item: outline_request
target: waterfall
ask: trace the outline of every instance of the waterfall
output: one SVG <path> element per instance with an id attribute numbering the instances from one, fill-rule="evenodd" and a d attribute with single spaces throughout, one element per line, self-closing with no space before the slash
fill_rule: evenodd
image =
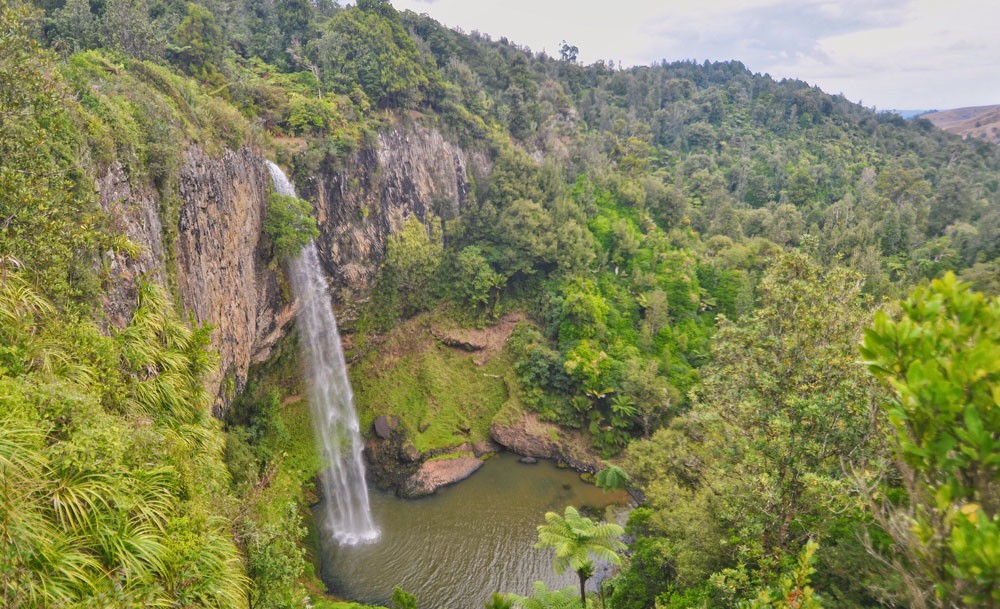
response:
<path id="1" fill-rule="evenodd" d="M 320 265 L 316 246 L 313 241 L 293 260 L 289 261 L 290 281 L 293 293 L 300 303 L 297 320 L 309 387 L 309 399 L 316 438 L 326 466 L 321 475 L 326 521 L 331 533 L 339 543 L 350 545 L 375 541 L 380 533 L 371 518 L 362 452 L 363 447 L 340 339 L 328 292 L 328 286 Z M 278 166 L 268 161 L 275 190 L 282 195 L 296 196 L 294 187 Z"/>

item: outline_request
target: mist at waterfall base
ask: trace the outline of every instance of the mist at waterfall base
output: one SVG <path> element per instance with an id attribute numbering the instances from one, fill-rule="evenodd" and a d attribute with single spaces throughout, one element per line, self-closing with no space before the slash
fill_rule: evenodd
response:
<path id="1" fill-rule="evenodd" d="M 578 578 L 572 570 L 558 576 L 553 570 L 553 551 L 533 548 L 537 540 L 537 526 L 545 523 L 544 514 L 549 511 L 562 513 L 567 505 L 596 508 L 601 514 L 607 505 L 628 503 L 625 492 L 605 492 L 581 481 L 578 474 L 543 460 L 534 465 L 521 464 L 514 454 L 503 453 L 490 459 L 468 479 L 421 499 L 400 499 L 392 493 L 371 489 L 371 507 L 382 533 L 378 543 L 349 546 L 322 543 L 322 579 L 334 594 L 362 603 L 389 606 L 394 585 L 416 595 L 419 607 L 433 609 L 480 609 L 495 591 L 529 595 L 534 580 L 544 581 L 552 590 L 571 586 L 578 590 Z M 325 513 L 324 505 L 314 506 L 315 518 L 321 526 Z"/>
<path id="2" fill-rule="evenodd" d="M 320 475 L 325 514 L 322 519 L 327 534 L 339 543 L 348 545 L 374 542 L 379 536 L 379 531 L 372 519 L 362 454 L 363 446 L 339 334 L 331 305 L 328 286 L 320 264 L 315 243 L 310 243 L 288 266 L 292 291 L 299 303 L 297 321 L 308 389 L 308 396 L 317 443 L 326 466 Z M 294 187 L 279 167 L 268 162 L 275 190 L 281 195 L 296 196 Z"/>

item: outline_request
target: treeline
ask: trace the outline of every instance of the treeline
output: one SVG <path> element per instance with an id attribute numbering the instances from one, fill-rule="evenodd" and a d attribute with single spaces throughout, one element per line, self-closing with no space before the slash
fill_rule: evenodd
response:
<path id="1" fill-rule="evenodd" d="M 4 528 L 5 581 L 43 582 L 12 590 L 7 605 L 36 606 L 83 598 L 91 588 L 120 593 L 123 607 L 143 596 L 184 606 L 234 606 L 250 592 L 254 607 L 295 607 L 304 595 L 296 579 L 306 568 L 300 549 L 282 541 L 302 535 L 292 501 L 302 486 L 282 460 L 289 437 L 279 420 L 277 395 L 257 385 L 239 400 L 228 422 L 228 474 L 222 472 L 221 434 L 205 416 L 199 398 L 155 381 L 163 376 L 190 392 L 204 371 L 202 334 L 187 335 L 158 295 L 147 293 L 157 325 L 104 337 L 92 324 L 106 272 L 100 254 L 135 255 L 134 246 L 105 224 L 90 187 L 97 168 L 118 161 L 132 179 L 161 192 L 167 250 L 171 241 L 179 154 L 192 142 L 215 148 L 281 137 L 272 145 L 299 178 L 335 170 L 395 120 L 421 120 L 492 159 L 489 178 L 475 185 L 462 216 L 413 218 L 390 241 L 371 299 L 354 326 L 360 336 L 438 306 L 471 323 L 488 323 L 510 308 L 532 312 L 509 342 L 520 399 L 544 418 L 589 431 L 597 451 L 620 462 L 648 499 L 632 516 L 629 565 L 608 588 L 613 608 L 735 606 L 773 594 L 802 595 L 812 540 L 819 542 L 813 583 L 826 606 L 989 606 L 996 603 L 996 464 L 995 367 L 984 346 L 980 377 L 931 384 L 949 395 L 975 395 L 934 414 L 939 400 L 905 388 L 898 371 L 922 359 L 878 345 L 910 322 L 930 324 L 921 336 L 948 332 L 940 311 L 953 311 L 962 341 L 989 335 L 994 307 L 947 280 L 907 305 L 897 327 L 882 319 L 865 354 L 879 377 L 895 379 L 889 391 L 860 367 L 857 346 L 875 308 L 950 270 L 994 294 L 1000 287 L 1000 157 L 997 146 L 962 140 L 917 121 L 877 113 L 800 83 L 751 74 L 742 64 L 677 62 L 625 69 L 536 54 L 509 41 L 448 30 L 426 16 L 397 11 L 385 0 L 361 0 L 350 8 L 322 1 L 142 2 L 131 0 L 36 2 L 34 12 L 3 0 L 0 39 L 0 285 L 7 296 L 0 382 L 37 388 L 3 400 L 3 475 L 17 491 L 2 503 L 23 508 L 76 563 L 58 562 L 43 540 Z M 87 448 L 75 462 L 63 458 L 80 433 L 148 427 L 160 447 L 199 440 L 212 489 L 191 488 L 174 451 L 149 457 L 164 468 L 153 513 L 127 476 L 114 477 L 132 446 L 108 458 Z M 210 599 L 180 585 L 200 561 L 230 583 Z M 46 387 L 70 381 L 90 406 L 69 419 Z M 174 547 L 180 540 L 209 535 L 219 551 L 199 558 Z M 81 475 L 75 509 L 51 500 Z M 146 544 L 132 547 L 113 527 L 134 526 Z M 228 574 L 237 556 L 256 587 Z M 927 415 L 919 428 L 906 427 L 916 403 Z M 235 544 L 215 517 L 234 522 Z M 38 343 L 67 324 L 75 331 Z M 924 429 L 945 430 L 927 446 Z M 80 372 L 50 362 L 84 362 Z"/>

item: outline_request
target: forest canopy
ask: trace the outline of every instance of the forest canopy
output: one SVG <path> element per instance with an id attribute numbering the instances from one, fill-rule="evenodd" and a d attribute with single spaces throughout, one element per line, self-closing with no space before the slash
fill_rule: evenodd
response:
<path id="1" fill-rule="evenodd" d="M 300 512 L 317 466 L 282 417 L 285 396 L 299 389 L 286 343 L 257 372 L 220 423 L 212 414 L 204 380 L 214 371 L 208 328 L 190 322 L 175 291 L 174 249 L 180 227 L 180 170 L 186 152 L 250 149 L 281 161 L 310 201 L 272 196 L 263 225 L 275 267 L 324 232 L 313 179 L 377 157 L 379 133 L 417 123 L 478 159 L 486 170 L 469 174 L 460 211 L 438 202 L 400 218 L 374 256 L 379 261 L 370 290 L 354 295 L 349 330 L 363 348 L 410 319 L 434 313 L 462 326 L 488 326 L 512 311 L 525 313 L 505 346 L 503 381 L 519 410 L 578 433 L 643 500 L 629 518 L 624 565 L 600 597 L 613 609 L 656 607 L 993 607 L 1000 602 L 997 511 L 1000 380 L 1000 147 L 943 133 L 928 121 L 876 112 L 800 81 L 755 74 L 738 62 L 665 61 L 649 66 L 581 65 L 571 44 L 554 57 L 475 32 L 465 34 L 381 0 L 344 6 L 325 0 L 163 0 L 0 0 L 0 499 L 0 573 L 4 606 L 298 607 L 310 581 Z M 133 314 L 116 327 L 101 307 L 117 263 L 145 253 L 103 209 L 93 185 L 114 170 L 136 191 L 155 193 L 162 230 L 164 279 L 140 282 Z M 541 588 L 537 598 L 565 597 Z"/>

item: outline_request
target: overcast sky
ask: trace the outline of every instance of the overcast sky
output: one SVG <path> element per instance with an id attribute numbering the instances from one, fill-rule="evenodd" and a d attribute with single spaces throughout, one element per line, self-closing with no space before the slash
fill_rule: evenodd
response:
<path id="1" fill-rule="evenodd" d="M 391 0 L 396 8 L 426 13 L 450 27 L 476 30 L 556 55 L 563 38 L 580 49 L 579 60 L 589 64 L 599 59 L 619 61 L 624 65 L 647 65 L 660 59 L 741 60 L 751 71 L 804 80 L 830 93 L 842 93 L 851 100 L 882 109 L 939 109 L 1000 103 L 1000 1 L 994 0 L 421 0 Z"/>

